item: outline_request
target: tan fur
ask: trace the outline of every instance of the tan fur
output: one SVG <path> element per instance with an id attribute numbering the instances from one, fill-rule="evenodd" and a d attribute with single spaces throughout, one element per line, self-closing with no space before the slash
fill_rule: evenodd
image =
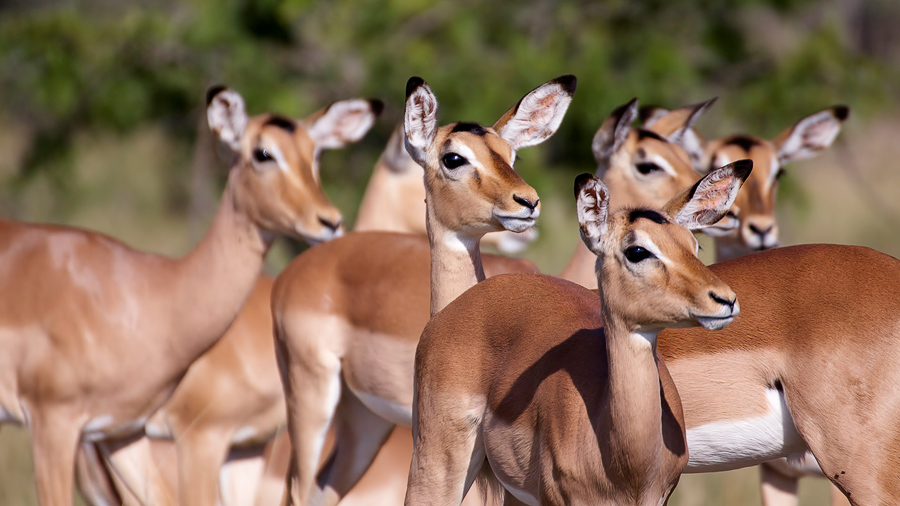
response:
<path id="1" fill-rule="evenodd" d="M 0 311 L 0 346 L 3 350 L 0 378 L 0 406 L 18 422 L 28 425 L 32 434 L 36 481 L 41 505 L 71 505 L 76 443 L 87 425 L 92 438 L 130 437 L 143 429 L 143 420 L 167 399 L 190 364 L 216 342 L 237 314 L 255 281 L 274 232 L 328 239 L 334 231 L 323 226 L 320 219 L 340 222 L 340 214 L 328 201 L 313 178 L 312 158 L 304 157 L 299 148 L 312 142 L 299 127 L 283 153 L 291 172 L 253 167 L 250 157 L 259 143 L 288 142 L 285 130 L 265 123 L 266 117 L 251 118 L 239 140 L 238 163 L 232 168 L 220 208 L 206 237 L 191 253 L 177 260 L 135 251 L 101 234 L 65 227 L 0 221 L 0 258 L 4 267 L 2 293 L 10 295 Z"/>
<path id="2" fill-rule="evenodd" d="M 319 245 L 295 259 L 278 278 L 273 294 L 276 335 L 288 401 L 289 427 L 298 468 L 291 487 L 293 504 L 335 504 L 363 473 L 396 423 L 409 424 L 412 400 L 412 365 L 418 337 L 431 311 L 437 309 L 483 277 L 478 241 L 484 233 L 502 228 L 497 214 L 526 216 L 527 208 L 513 197 L 538 204 L 537 194 L 513 172 L 514 148 L 495 128 L 483 127 L 484 136 L 465 130 L 453 132 L 456 123 L 430 131 L 431 118 L 424 128 L 411 133 L 407 126 L 407 144 L 411 135 L 425 139 L 414 156 L 425 169 L 428 225 L 433 242 L 453 245 L 429 257 L 429 241 L 423 237 L 371 232 L 350 234 L 340 241 Z M 325 486 L 313 484 L 314 464 L 321 451 L 321 436 L 336 411 L 354 413 L 355 419 L 339 416 L 338 449 L 334 463 L 321 473 Z M 533 271 L 533 266 L 485 255 L 483 268 L 488 274 L 515 269 Z M 436 112 L 436 104 L 418 91 L 408 99 L 427 115 Z M 442 156 L 456 152 L 470 161 L 458 169 L 443 168 Z M 449 278 L 429 298 L 429 285 L 436 272 L 447 273 Z"/>
<path id="3" fill-rule="evenodd" d="M 721 314 L 726 299 L 733 305 L 735 294 L 695 257 L 696 243 L 689 231 L 670 220 L 663 224 L 645 218 L 631 219 L 626 209 L 606 220 L 606 210 L 594 211 L 603 232 L 591 232 L 579 212 L 583 236 L 602 237 L 595 248 L 600 296 L 578 285 L 547 275 L 498 275 L 468 290 L 431 319 L 423 333 L 416 355 L 415 447 L 405 505 L 457 505 L 485 459 L 507 490 L 525 503 L 551 505 L 576 504 L 663 504 L 673 489 L 687 458 L 682 410 L 676 392 L 656 354 L 655 333 L 660 327 L 697 323 L 697 316 Z M 635 244 L 647 244 L 649 237 L 660 256 L 635 264 L 622 253 Z"/>
<path id="4" fill-rule="evenodd" d="M 795 425 L 828 477 L 846 493 L 853 505 L 891 504 L 897 502 L 900 479 L 896 454 L 886 449 L 896 447 L 896 383 L 900 378 L 893 365 L 900 357 L 895 345 L 900 326 L 896 309 L 900 301 L 896 288 L 900 282 L 900 261 L 860 246 L 808 245 L 775 249 L 713 265 L 712 271 L 741 295 L 742 313 L 728 329 L 712 334 L 696 329 L 664 331 L 659 337 L 659 348 L 681 394 L 688 430 L 709 421 L 708 413 L 740 413 L 747 410 L 745 403 L 761 396 L 777 382 L 783 387 Z M 713 385 L 728 385 L 734 395 L 702 395 L 711 380 Z M 749 354 L 753 359 L 729 360 L 726 367 L 717 367 L 712 375 L 706 367 L 724 357 L 746 358 Z"/>
<path id="5" fill-rule="evenodd" d="M 611 191 L 611 210 L 629 206 L 646 206 L 659 208 L 675 195 L 698 180 L 700 175 L 693 170 L 689 159 L 684 150 L 672 143 L 651 137 L 640 138 L 639 131 L 630 127 L 627 136 L 621 146 L 607 159 L 598 159 L 598 174 Z M 570 280 L 588 288 L 597 288 L 597 279 L 594 272 L 595 256 L 579 241 L 573 256 L 560 275 L 563 279 Z M 670 165 L 675 174 L 664 171 L 655 171 L 649 174 L 641 174 L 637 168 L 638 164 L 651 161 L 658 157 Z M 678 117 L 660 124 L 670 131 L 676 123 L 688 119 L 680 110 L 669 114 Z"/>

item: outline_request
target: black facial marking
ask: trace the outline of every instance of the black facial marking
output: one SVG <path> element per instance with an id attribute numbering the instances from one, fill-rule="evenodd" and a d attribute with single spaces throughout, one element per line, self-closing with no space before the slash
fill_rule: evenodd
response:
<path id="1" fill-rule="evenodd" d="M 760 145 L 760 141 L 752 137 L 740 135 L 734 136 L 728 139 L 724 142 L 724 145 L 735 145 L 747 152 L 749 152 L 753 146 Z"/>
<path id="2" fill-rule="evenodd" d="M 658 224 L 668 224 L 669 220 L 659 212 L 648 209 L 639 209 L 634 209 L 629 212 L 628 219 L 629 223 L 634 223 L 637 219 L 642 218 L 652 221 Z"/>
<path id="3" fill-rule="evenodd" d="M 206 93 L 206 103 L 208 107 L 214 98 L 220 93 L 228 88 L 223 85 L 214 85 L 209 87 Z"/>
<path id="4" fill-rule="evenodd" d="M 639 128 L 638 131 L 638 140 L 642 140 L 646 138 L 650 138 L 662 141 L 663 142 L 668 142 L 667 140 L 658 134 L 650 130 L 643 129 Z"/>
<path id="5" fill-rule="evenodd" d="M 482 137 L 488 133 L 486 129 L 482 126 L 476 123 L 468 122 L 460 122 L 455 125 L 451 131 L 451 133 L 462 132 L 468 132 Z"/>
<path id="6" fill-rule="evenodd" d="M 283 129 L 291 133 L 294 133 L 296 126 L 295 122 L 287 118 L 280 116 L 276 115 L 272 115 L 264 124 L 264 126 L 268 125 L 272 125 Z"/>

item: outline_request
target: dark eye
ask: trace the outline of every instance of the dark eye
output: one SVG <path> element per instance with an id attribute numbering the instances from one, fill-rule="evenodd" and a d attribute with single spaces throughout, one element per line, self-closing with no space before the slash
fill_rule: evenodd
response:
<path id="1" fill-rule="evenodd" d="M 253 150 L 253 156 L 254 160 L 261 163 L 274 160 L 274 159 L 267 150 L 258 148 Z"/>
<path id="2" fill-rule="evenodd" d="M 633 263 L 637 263 L 642 261 L 648 258 L 654 257 L 654 255 L 644 248 L 639 246 L 633 246 L 628 248 L 624 251 L 624 255 L 629 262 Z"/>
<path id="3" fill-rule="evenodd" d="M 653 172 L 662 170 L 660 166 L 654 163 L 644 162 L 646 163 L 638 163 L 636 166 L 638 172 L 644 175 L 647 175 Z"/>
<path id="4" fill-rule="evenodd" d="M 459 167 L 468 163 L 466 159 L 455 153 L 447 153 L 442 157 L 442 161 L 443 165 L 449 169 L 454 169 Z"/>

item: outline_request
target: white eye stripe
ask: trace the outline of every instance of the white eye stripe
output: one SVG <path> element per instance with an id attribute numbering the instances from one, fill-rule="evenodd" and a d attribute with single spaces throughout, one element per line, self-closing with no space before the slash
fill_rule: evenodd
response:
<path id="1" fill-rule="evenodd" d="M 446 152 L 447 153 L 454 152 L 466 159 L 468 163 L 477 169 L 483 169 L 483 167 L 476 157 L 474 152 L 467 146 L 457 142 L 453 142 Z"/>
<path id="2" fill-rule="evenodd" d="M 672 262 L 665 256 L 651 238 L 650 235 L 643 231 L 639 230 L 634 230 L 635 240 L 632 244 L 632 246 L 638 246 L 643 248 L 652 254 L 658 259 L 669 266 Z"/>

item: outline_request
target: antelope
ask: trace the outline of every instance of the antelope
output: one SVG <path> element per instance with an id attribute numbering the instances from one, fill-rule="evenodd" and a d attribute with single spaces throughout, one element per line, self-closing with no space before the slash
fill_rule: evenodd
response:
<path id="1" fill-rule="evenodd" d="M 650 208 L 626 208 L 610 215 L 610 190 L 591 174 L 580 175 L 575 184 L 579 222 L 584 243 L 597 257 L 598 293 L 571 282 L 547 275 L 507 275 L 494 277 L 466 291 L 430 320 L 419 341 L 415 366 L 414 450 L 405 504 L 458 505 L 486 461 L 504 488 L 520 501 L 530 505 L 597 504 L 664 505 L 688 459 L 682 410 L 677 392 L 656 352 L 656 335 L 665 327 L 697 325 L 713 330 L 726 327 L 740 311 L 735 294 L 697 259 L 698 243 L 690 231 L 712 225 L 725 215 L 753 164 L 743 160 L 711 173 L 667 204 L 661 212 Z"/>
<path id="2" fill-rule="evenodd" d="M 270 304 L 272 277 L 261 276 L 236 319 L 216 345 L 194 363 L 167 403 L 152 416 L 146 426 L 146 431 L 153 441 L 175 439 L 182 486 L 178 487 L 181 503 L 196 506 L 215 505 L 222 483 L 221 499 L 229 504 L 244 503 L 271 504 L 273 491 L 261 490 L 262 467 L 268 465 L 261 451 L 275 436 L 286 424 L 282 386 L 275 359 Z M 356 222 L 355 230 L 386 230 L 425 235 L 423 169 L 405 152 L 401 127 L 391 137 L 370 178 Z M 411 454 L 411 436 L 401 431 L 394 437 L 396 450 L 383 450 L 389 469 L 369 471 L 374 477 L 403 468 L 403 475 L 398 487 L 385 487 L 383 481 L 356 488 L 348 500 L 356 499 L 358 503 L 374 502 L 375 495 L 388 495 L 397 488 L 395 503 L 402 500 L 408 461 L 396 462 L 392 455 L 397 452 Z M 229 471 L 221 470 L 229 448 L 246 448 L 256 453 L 254 468 L 244 466 L 238 476 L 229 477 Z M 380 106 L 364 118 L 363 111 L 346 111 L 359 117 L 336 118 L 335 123 L 362 135 L 356 126 L 361 119 L 371 126 Z M 152 484 L 131 482 L 126 485 L 133 490 L 142 490 L 148 486 L 165 487 L 166 479 L 162 478 Z M 160 448 L 154 448 L 155 460 L 144 469 L 161 468 Z M 418 207 L 421 202 L 422 212 L 417 221 L 405 209 Z M 237 496 L 251 495 L 258 490 L 257 500 L 240 500 Z M 535 269 L 528 261 L 521 261 L 522 270 Z M 247 450 L 243 450 L 241 461 L 248 460 Z M 283 476 L 274 486 L 283 486 Z M 280 452 L 289 452 L 289 448 L 279 448 Z M 504 235 L 499 231 L 488 236 Z"/>
<path id="3" fill-rule="evenodd" d="M 428 317 L 430 307 L 439 307 L 490 273 L 509 269 L 508 260 L 490 255 L 480 256 L 479 238 L 487 232 L 501 230 L 521 231 L 532 227 L 541 207 L 536 193 L 512 170 L 517 150 L 546 140 L 559 126 L 576 88 L 575 76 L 563 76 L 534 89 L 490 127 L 464 122 L 437 128 L 437 101 L 424 81 L 412 77 L 407 86 L 407 102 L 404 124 L 406 149 L 425 171 L 427 225 L 449 246 L 442 255 L 430 257 L 428 239 L 416 236 L 373 232 L 348 234 L 340 242 L 323 244 L 300 255 L 278 277 L 272 294 L 277 350 L 288 402 L 288 427 L 294 452 L 290 493 L 293 504 L 333 504 L 343 497 L 367 468 L 395 425 L 410 425 L 413 354 L 417 338 Z M 326 429 L 333 421 L 337 428 L 337 449 L 316 483 L 314 478 Z M 452 268 L 454 281 L 430 298 L 428 294 L 429 272 Z"/>
<path id="4" fill-rule="evenodd" d="M 744 134 L 732 135 L 706 142 L 692 129 L 677 141 L 688 152 L 697 171 L 703 173 L 719 165 L 737 159 L 752 159 L 755 168 L 730 212 L 740 224 L 734 229 L 715 236 L 716 260 L 721 261 L 778 246 L 778 226 L 775 215 L 775 198 L 779 179 L 784 173 L 784 165 L 791 162 L 812 158 L 830 146 L 840 131 L 842 124 L 849 116 L 849 107 L 834 106 L 803 118 L 771 140 Z M 802 476 L 826 477 L 808 453 L 804 458 L 790 461 L 783 459 L 762 465 L 762 499 L 765 506 L 788 506 L 797 504 L 798 479 Z M 653 107 L 641 110 L 642 124 L 650 126 L 669 112 L 664 109 Z M 832 504 L 847 503 L 837 488 L 832 488 Z"/>
<path id="5" fill-rule="evenodd" d="M 716 261 L 722 261 L 778 246 L 778 228 L 775 216 L 775 200 L 779 178 L 784 174 L 784 165 L 796 161 L 813 158 L 832 144 L 849 114 L 849 107 L 834 106 L 803 118 L 770 140 L 756 136 L 739 134 L 705 142 L 692 129 L 676 141 L 688 152 L 697 172 L 703 173 L 737 159 L 753 159 L 755 169 L 743 190 L 739 194 L 732 211 L 740 225 L 727 233 L 717 235 L 715 239 Z M 653 108 L 642 112 L 645 126 L 650 127 L 660 117 L 666 113 L 665 109 Z"/>
<path id="6" fill-rule="evenodd" d="M 412 159 L 405 149 L 401 123 L 393 132 L 385 148 L 368 183 L 360 205 L 354 227 L 355 231 L 389 231 L 426 236 L 425 213 L 425 190 L 422 182 L 424 175 L 422 167 Z M 481 242 L 482 246 L 487 245 L 507 254 L 514 254 L 522 251 L 537 238 L 536 228 L 531 228 L 519 233 L 507 231 L 492 232 L 485 235 Z"/>
<path id="7" fill-rule="evenodd" d="M 256 282 L 266 252 L 277 233 L 322 242 L 342 234 L 341 215 L 319 188 L 314 154 L 317 149 L 335 147 L 341 143 L 329 114 L 312 115 L 303 125 L 269 114 L 248 118 L 242 97 L 230 88 L 214 87 L 208 93 L 209 126 L 236 157 L 221 202 L 208 234 L 189 254 L 177 259 L 136 251 L 102 234 L 72 227 L 0 221 L 1 258 L 7 274 L 2 277 L 2 292 L 9 295 L 0 312 L 3 331 L 0 335 L 0 420 L 26 425 L 31 433 L 38 501 L 43 505 L 71 505 L 75 454 L 80 440 L 97 442 L 117 473 L 129 465 L 127 457 L 149 416 L 166 401 L 192 362 L 212 346 L 231 323 Z"/>

